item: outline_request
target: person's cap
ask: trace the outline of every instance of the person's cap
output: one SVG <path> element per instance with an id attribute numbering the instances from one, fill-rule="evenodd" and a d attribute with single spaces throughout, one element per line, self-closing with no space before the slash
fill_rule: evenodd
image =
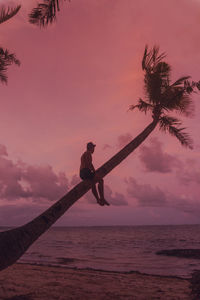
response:
<path id="1" fill-rule="evenodd" d="M 92 148 L 96 146 L 96 145 L 91 142 L 88 142 L 87 144 L 87 148 Z"/>

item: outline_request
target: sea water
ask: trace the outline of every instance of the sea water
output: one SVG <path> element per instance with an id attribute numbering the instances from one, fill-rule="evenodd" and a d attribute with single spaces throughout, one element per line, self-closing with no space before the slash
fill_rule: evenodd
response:
<path id="1" fill-rule="evenodd" d="M 137 271 L 148 274 L 167 275 L 178 276 L 186 278 L 190 276 L 193 270 L 200 270 L 200 260 L 196 259 L 189 259 L 157 255 L 155 252 L 166 249 L 186 249 L 191 248 L 196 249 L 200 249 L 200 225 L 182 225 L 178 226 L 123 226 L 101 227 L 53 227 L 41 236 L 27 251 L 18 262 L 27 263 L 85 269 L 87 268 L 122 272 Z"/>

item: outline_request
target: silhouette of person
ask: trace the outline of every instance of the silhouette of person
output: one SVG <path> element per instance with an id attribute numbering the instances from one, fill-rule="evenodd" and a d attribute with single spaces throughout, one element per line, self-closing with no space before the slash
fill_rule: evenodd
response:
<path id="1" fill-rule="evenodd" d="M 105 205 L 111 205 L 105 200 L 104 195 L 104 182 L 102 178 L 98 177 L 96 173 L 95 174 L 95 169 L 92 163 L 92 154 L 94 153 L 95 147 L 96 145 L 91 142 L 89 142 L 88 144 L 87 142 L 87 147 L 86 151 L 82 154 L 81 158 L 80 173 L 80 178 L 83 180 L 88 180 L 92 181 L 92 192 L 96 199 L 98 204 L 102 206 Z M 97 192 L 95 180 L 97 180 L 98 186 L 98 192 Z"/>

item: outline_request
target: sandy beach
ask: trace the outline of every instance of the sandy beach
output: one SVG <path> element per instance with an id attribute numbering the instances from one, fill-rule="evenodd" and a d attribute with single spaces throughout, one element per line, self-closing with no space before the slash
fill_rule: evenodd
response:
<path id="1" fill-rule="evenodd" d="M 191 300 L 192 298 L 189 280 L 173 277 L 169 277 L 141 274 L 136 272 L 129 274 L 89 270 L 77 270 L 65 268 L 42 266 L 23 264 L 16 264 L 0 272 L 0 300 L 48 300 L 52 299 L 59 300 L 87 300 L 91 299 L 95 300 L 120 299 L 137 299 L 142 300 L 161 299 L 166 300 L 170 299 Z"/>

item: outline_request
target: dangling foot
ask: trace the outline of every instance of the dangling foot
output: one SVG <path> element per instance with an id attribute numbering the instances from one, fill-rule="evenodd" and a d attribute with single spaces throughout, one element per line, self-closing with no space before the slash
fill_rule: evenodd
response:
<path id="1" fill-rule="evenodd" d="M 100 199 L 103 203 L 105 205 L 109 206 L 110 204 L 103 198 L 101 199 Z"/>
<path id="2" fill-rule="evenodd" d="M 105 202 L 100 199 L 98 199 L 97 202 L 100 206 L 104 206 L 105 203 L 103 203 Z"/>

